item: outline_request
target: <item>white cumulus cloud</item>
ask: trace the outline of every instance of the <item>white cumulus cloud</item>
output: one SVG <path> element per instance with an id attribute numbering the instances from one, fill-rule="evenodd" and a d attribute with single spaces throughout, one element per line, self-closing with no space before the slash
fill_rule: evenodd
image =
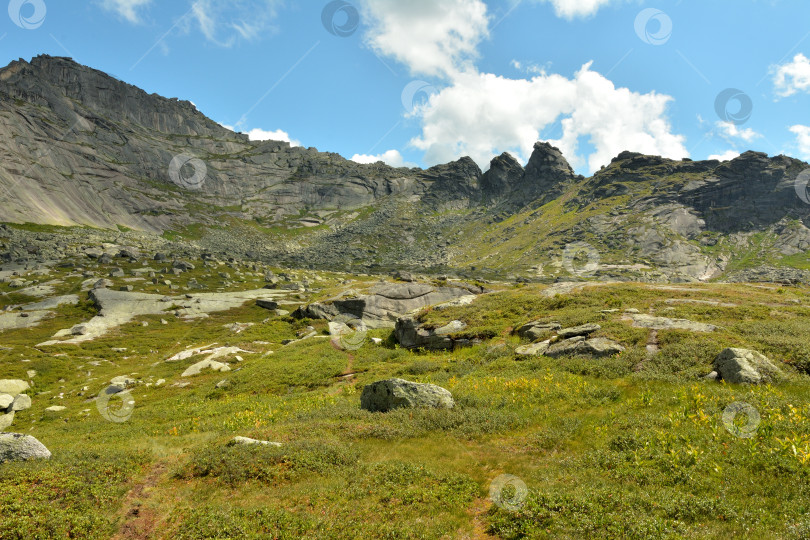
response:
<path id="1" fill-rule="evenodd" d="M 412 146 L 424 151 L 424 161 L 428 166 L 470 155 L 484 170 L 495 155 L 508 150 L 527 162 L 536 140 L 547 140 L 560 148 L 575 168 L 593 172 L 624 150 L 629 150 L 675 158 L 689 157 L 682 136 L 673 133 L 666 112 L 672 97 L 654 92 L 644 94 L 617 87 L 607 78 L 585 66 L 572 78 L 550 73 L 548 66 L 526 66 L 521 62 L 513 62 L 512 67 L 526 72 L 527 78 L 513 79 L 479 71 L 475 64 L 480 43 L 489 36 L 487 6 L 482 0 L 416 0 L 405 2 L 398 0 L 362 0 L 370 27 L 364 41 L 378 54 L 392 58 L 406 66 L 412 74 L 431 76 L 443 81 L 432 86 L 436 90 L 411 116 L 421 121 L 421 134 L 410 141 Z M 550 0 L 559 15 L 564 17 L 587 16 L 611 2 L 604 0 Z M 561 132 L 557 140 L 549 138 Z"/>
<path id="2" fill-rule="evenodd" d="M 269 131 L 258 128 L 254 128 L 246 133 L 251 141 L 264 141 L 268 140 L 289 142 L 291 146 L 302 146 L 300 141 L 291 138 L 289 134 L 282 130 Z M 236 131 L 236 127 L 226 124 L 220 123 L 221 126 L 231 131 Z"/>
<path id="3" fill-rule="evenodd" d="M 484 169 L 492 157 L 504 151 L 511 151 L 526 163 L 536 140 L 546 140 L 559 147 L 575 168 L 587 168 L 591 173 L 625 150 L 660 155 L 676 159 L 688 157 L 683 136 L 673 134 L 666 113 L 671 97 L 653 92 L 642 94 L 618 87 L 602 75 L 591 70 L 589 62 L 571 79 L 556 74 L 540 75 L 530 79 L 510 79 L 492 74 L 469 72 L 456 77 L 452 84 L 431 97 L 422 110 L 422 134 L 411 141 L 414 146 L 425 151 L 425 161 L 430 165 L 469 155 Z M 551 140 L 544 133 L 555 127 L 559 123 L 563 134 L 559 139 Z M 579 148 L 583 138 L 594 148 L 589 154 Z"/>
<path id="4" fill-rule="evenodd" d="M 365 39 L 368 46 L 378 54 L 393 58 L 409 67 L 413 74 L 442 77 L 451 77 L 463 70 L 472 68 L 472 62 L 477 56 L 477 45 L 488 36 L 488 24 L 487 7 L 481 0 L 363 0 L 371 26 Z"/>
<path id="5" fill-rule="evenodd" d="M 264 141 L 268 140 L 289 142 L 291 146 L 301 146 L 300 141 L 292 139 L 288 133 L 282 130 L 269 131 L 258 128 L 254 128 L 246 133 L 251 141 Z"/>
<path id="6" fill-rule="evenodd" d="M 810 160 L 810 126 L 799 125 L 795 125 L 789 128 L 791 132 L 796 135 L 796 139 L 801 159 Z"/>
<path id="7" fill-rule="evenodd" d="M 137 23 L 141 21 L 140 17 L 139 10 L 148 6 L 152 3 L 152 0 L 100 0 L 100 4 L 104 9 L 115 13 L 132 23 Z"/>
<path id="8" fill-rule="evenodd" d="M 738 157 L 739 157 L 740 153 L 734 150 L 728 150 L 720 154 L 716 154 L 708 156 L 707 160 L 729 161 Z"/>
<path id="9" fill-rule="evenodd" d="M 563 18 L 570 19 L 578 17 L 586 17 L 594 15 L 600 8 L 614 2 L 615 4 L 615 0 L 536 0 L 534 1 L 546 2 L 552 4 L 556 15 Z"/>
<path id="10" fill-rule="evenodd" d="M 746 142 L 750 142 L 762 136 L 761 134 L 750 128 L 741 128 L 732 122 L 717 121 L 716 126 L 722 136 L 727 139 L 740 139 Z"/>
<path id="11" fill-rule="evenodd" d="M 353 161 L 363 164 L 372 164 L 381 161 L 393 167 L 415 167 L 416 165 L 412 163 L 406 162 L 400 152 L 396 150 L 389 150 L 381 154 L 376 155 L 356 154 L 350 158 Z"/>
<path id="12" fill-rule="evenodd" d="M 774 81 L 777 95 L 781 97 L 787 97 L 800 92 L 810 92 L 810 60 L 804 55 L 800 53 L 795 56 L 791 62 L 780 66 L 776 66 L 772 68 L 774 75 Z"/>

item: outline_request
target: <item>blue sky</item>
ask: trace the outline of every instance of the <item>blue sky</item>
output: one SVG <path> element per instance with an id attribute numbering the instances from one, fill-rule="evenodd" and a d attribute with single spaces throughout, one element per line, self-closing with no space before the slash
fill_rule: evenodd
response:
<path id="1" fill-rule="evenodd" d="M 0 64 L 42 53 L 69 57 L 151 92 L 189 100 L 212 119 L 258 138 L 281 138 L 362 161 L 382 158 L 389 163 L 428 166 L 470 154 L 483 168 L 497 154 L 509 150 L 525 163 L 535 140 L 548 140 L 560 147 L 579 173 L 590 174 L 624 149 L 681 158 L 730 157 L 749 149 L 810 159 L 810 2 L 795 0 L 646 1 L 642 0 L 360 0 L 334 3 L 320 0 L 89 0 L 12 0 L 0 26 Z"/>

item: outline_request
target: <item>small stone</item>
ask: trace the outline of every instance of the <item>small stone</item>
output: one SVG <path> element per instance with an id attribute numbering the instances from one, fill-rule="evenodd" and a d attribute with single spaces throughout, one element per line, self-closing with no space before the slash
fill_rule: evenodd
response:
<path id="1" fill-rule="evenodd" d="M 66 410 L 67 407 L 63 406 L 55 405 L 46 408 L 45 411 L 54 412 L 60 412 Z"/>

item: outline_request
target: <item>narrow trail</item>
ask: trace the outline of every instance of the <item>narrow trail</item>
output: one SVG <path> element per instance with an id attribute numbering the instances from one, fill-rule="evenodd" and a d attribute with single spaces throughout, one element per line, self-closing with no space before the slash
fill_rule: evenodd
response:
<path id="1" fill-rule="evenodd" d="M 473 506 L 468 509 L 467 513 L 472 520 L 473 526 L 472 532 L 468 533 L 464 533 L 459 537 L 465 540 L 487 540 L 496 539 L 497 537 L 491 535 L 487 532 L 487 528 L 485 516 L 491 503 L 488 499 L 479 498 L 475 500 Z"/>
<path id="2" fill-rule="evenodd" d="M 168 465 L 164 462 L 157 462 L 143 478 L 127 492 L 120 514 L 121 522 L 117 535 L 112 536 L 113 540 L 147 540 L 155 537 L 157 526 L 160 520 L 158 512 L 151 508 L 146 504 L 152 495 L 152 490 L 168 472 Z"/>

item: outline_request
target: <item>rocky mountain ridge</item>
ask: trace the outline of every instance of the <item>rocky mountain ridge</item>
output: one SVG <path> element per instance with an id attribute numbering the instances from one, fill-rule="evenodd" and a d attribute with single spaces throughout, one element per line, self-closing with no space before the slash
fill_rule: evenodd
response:
<path id="1" fill-rule="evenodd" d="M 527 278 L 589 277 L 579 262 L 584 254 L 596 259 L 597 273 L 622 280 L 713 279 L 769 267 L 801 271 L 810 267 L 810 230 L 804 224 L 810 208 L 797 194 L 794 184 L 808 164 L 792 158 L 749 151 L 729 162 L 674 160 L 625 151 L 590 178 L 577 176 L 558 149 L 538 141 L 525 168 L 508 152 L 494 158 L 485 173 L 469 157 L 424 170 L 354 163 L 338 155 L 276 141 L 253 141 L 208 119 L 189 102 L 151 94 L 66 58 L 39 56 L 29 62 L 19 60 L 0 70 L 0 171 L 0 222 L 65 226 L 91 228 L 108 243 L 121 231 L 131 230 L 147 250 L 168 240 L 181 243 L 193 251 L 271 260 L 291 265 L 386 271 L 399 268 Z M 6 259 L 20 258 L 31 247 L 19 243 L 26 233 L 5 234 Z M 71 245 L 80 251 L 85 247 L 79 240 Z"/>

